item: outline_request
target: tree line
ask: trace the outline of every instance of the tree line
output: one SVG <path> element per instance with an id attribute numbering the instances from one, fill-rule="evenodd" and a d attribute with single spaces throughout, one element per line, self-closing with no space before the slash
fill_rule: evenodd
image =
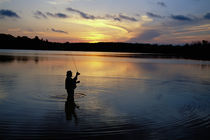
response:
<path id="1" fill-rule="evenodd" d="M 161 54 L 167 56 L 181 57 L 188 58 L 203 59 L 210 60 L 210 42 L 209 42 L 205 40 L 201 41 L 193 42 L 189 44 L 188 43 L 184 45 L 170 45 L 172 44 L 164 45 L 156 44 L 134 43 L 114 42 L 110 42 L 88 43 L 75 43 L 65 42 L 67 43 L 50 42 L 47 40 L 41 39 L 37 36 L 33 37 L 35 38 L 30 38 L 26 36 L 19 37 L 21 36 L 16 37 L 6 34 L 0 34 L 0 42 L 1 44 L 0 49 L 14 49 L 35 50 L 54 50 L 75 51 L 95 51 L 116 52 L 123 52 L 144 53 L 148 53 Z"/>

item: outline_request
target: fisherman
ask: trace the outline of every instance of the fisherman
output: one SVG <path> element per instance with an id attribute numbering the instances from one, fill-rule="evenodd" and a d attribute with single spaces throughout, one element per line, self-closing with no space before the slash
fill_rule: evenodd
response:
<path id="1" fill-rule="evenodd" d="M 67 91 L 68 95 L 67 100 L 71 100 L 74 101 L 74 91 L 77 86 L 75 85 L 78 83 L 80 83 L 80 81 L 77 81 L 78 75 L 81 75 L 79 74 L 81 73 L 77 72 L 75 77 L 73 79 L 72 76 L 72 72 L 71 71 L 67 71 L 66 75 L 65 84 L 65 88 Z"/>

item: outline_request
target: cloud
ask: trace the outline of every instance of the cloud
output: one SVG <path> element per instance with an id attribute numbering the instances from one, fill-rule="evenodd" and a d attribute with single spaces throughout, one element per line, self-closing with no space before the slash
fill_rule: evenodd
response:
<path id="1" fill-rule="evenodd" d="M 54 14 L 57 16 L 55 17 L 63 18 L 67 18 L 69 16 L 65 15 L 67 14 L 59 13 Z"/>
<path id="2" fill-rule="evenodd" d="M 171 15 L 171 18 L 175 20 L 182 21 L 191 21 L 193 20 L 189 17 L 182 15 Z"/>
<path id="3" fill-rule="evenodd" d="M 99 17 L 104 19 L 106 19 L 104 18 L 111 19 L 116 21 L 120 21 L 125 20 L 134 22 L 138 21 L 136 18 L 127 16 L 122 14 L 116 15 L 112 15 L 106 14 L 106 16 L 104 17 Z"/>
<path id="4" fill-rule="evenodd" d="M 120 29 L 129 33 L 133 31 L 132 30 L 127 28 L 128 27 L 120 26 L 122 25 L 110 24 L 106 24 L 114 27 L 117 27 L 119 29 Z M 115 28 L 115 29 L 116 29 L 116 28 Z"/>
<path id="5" fill-rule="evenodd" d="M 61 13 L 55 13 L 55 14 L 48 12 L 44 13 L 38 10 L 34 13 L 34 17 L 38 19 L 45 18 L 43 19 L 47 19 L 50 15 L 50 17 L 59 18 L 67 18 L 69 17 L 65 14 Z"/>
<path id="6" fill-rule="evenodd" d="M 104 16 L 98 16 L 92 15 L 76 9 L 71 8 L 67 8 L 66 10 L 72 12 L 74 12 L 80 15 L 82 18 L 87 19 L 95 20 L 96 19 L 111 19 L 116 21 L 120 21 L 125 20 L 134 22 L 138 21 L 136 18 L 128 16 L 122 14 L 116 15 L 111 15 L 107 14 Z"/>
<path id="7" fill-rule="evenodd" d="M 145 30 L 145 31 L 134 38 L 130 39 L 129 43 L 130 42 L 140 42 L 151 41 L 155 38 L 159 36 L 160 36 L 160 32 L 157 30 Z"/>
<path id="8" fill-rule="evenodd" d="M 119 17 L 107 14 L 106 14 L 105 18 L 110 19 L 112 19 L 116 21 L 121 21 L 121 19 Z"/>
<path id="9" fill-rule="evenodd" d="M 162 16 L 149 12 L 147 12 L 147 14 L 149 17 L 156 18 L 164 18 Z"/>
<path id="10" fill-rule="evenodd" d="M 45 13 L 49 16 L 57 18 L 67 18 L 69 17 L 65 14 L 61 13 L 57 13 L 53 14 L 49 12 Z"/>
<path id="11" fill-rule="evenodd" d="M 14 11 L 2 9 L 1 11 L 0 9 L 0 19 L 7 17 L 12 18 L 20 18 L 20 16 L 16 13 Z"/>
<path id="12" fill-rule="evenodd" d="M 163 7 L 167 7 L 167 5 L 163 2 L 157 2 L 157 4 Z"/>
<path id="13" fill-rule="evenodd" d="M 206 19 L 210 20 L 210 13 L 206 13 L 204 16 L 204 19 Z"/>
<path id="14" fill-rule="evenodd" d="M 93 15 L 88 14 L 79 10 L 71 8 L 67 8 L 68 11 L 77 13 L 83 18 L 88 19 L 92 19 L 93 20 L 97 18 Z"/>
<path id="15" fill-rule="evenodd" d="M 37 10 L 34 14 L 35 18 L 41 19 L 39 18 L 42 18 L 47 19 L 47 16 L 43 13 L 42 12 Z"/>
<path id="16" fill-rule="evenodd" d="M 136 18 L 127 16 L 120 14 L 119 15 L 119 19 L 122 19 L 130 21 L 134 21 L 134 22 L 138 21 Z"/>
<path id="17" fill-rule="evenodd" d="M 58 30 L 53 28 L 51 30 L 54 32 L 67 34 L 69 33 L 62 30 Z"/>

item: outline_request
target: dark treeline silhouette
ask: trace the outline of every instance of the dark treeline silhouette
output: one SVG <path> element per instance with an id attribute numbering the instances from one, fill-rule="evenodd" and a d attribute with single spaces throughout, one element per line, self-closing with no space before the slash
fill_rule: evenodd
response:
<path id="1" fill-rule="evenodd" d="M 210 60 L 210 54 L 209 56 L 210 48 L 210 42 L 204 40 L 202 41 L 194 42 L 190 44 L 180 45 L 164 45 L 154 44 L 132 43 L 111 42 L 91 43 L 68 43 L 70 42 L 62 43 L 50 42 L 47 40 L 39 39 L 39 37 L 32 38 L 32 39 L 25 36 L 21 37 L 15 37 L 11 35 L 4 34 L 0 34 L 0 42 L 1 44 L 0 49 L 15 49 L 36 50 L 57 50 L 78 51 L 96 51 L 117 52 L 124 52 L 145 53 L 149 53 L 160 54 L 160 57 L 164 56 L 167 57 L 177 57 L 186 58 L 197 59 Z"/>

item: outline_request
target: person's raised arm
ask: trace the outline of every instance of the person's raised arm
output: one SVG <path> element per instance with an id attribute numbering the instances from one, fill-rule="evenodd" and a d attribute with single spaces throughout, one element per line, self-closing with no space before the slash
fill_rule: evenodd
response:
<path id="1" fill-rule="evenodd" d="M 81 75 L 79 74 L 81 73 L 77 72 L 75 77 L 74 78 L 75 82 L 79 83 L 79 81 L 77 81 L 78 75 Z"/>

